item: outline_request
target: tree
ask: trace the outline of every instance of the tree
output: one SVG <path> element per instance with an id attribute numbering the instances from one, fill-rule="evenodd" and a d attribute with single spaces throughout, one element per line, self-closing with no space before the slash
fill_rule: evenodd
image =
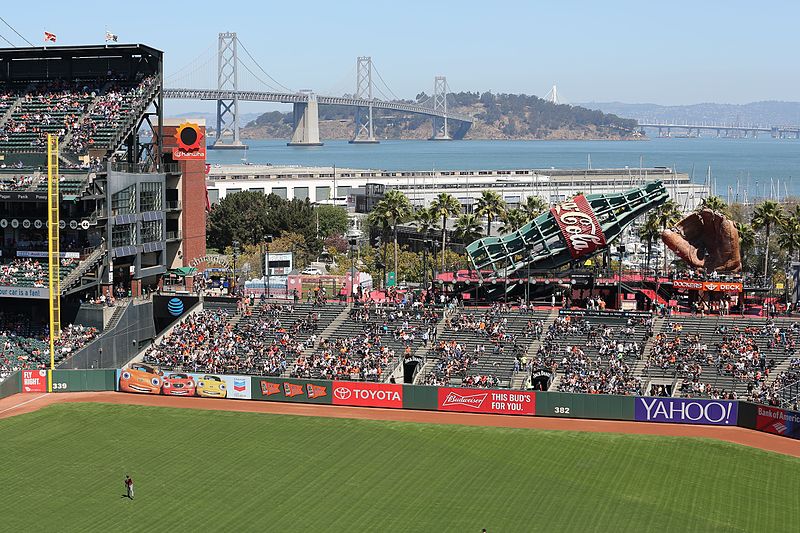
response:
<path id="1" fill-rule="evenodd" d="M 319 238 L 324 239 L 332 235 L 341 235 L 345 233 L 348 228 L 349 221 L 346 209 L 340 206 L 323 204 L 315 207 L 316 222 L 318 223 L 318 234 Z"/>
<path id="2" fill-rule="evenodd" d="M 242 245 L 255 244 L 262 242 L 265 235 L 271 233 L 270 229 L 269 204 L 267 197 L 262 193 L 247 191 L 226 195 L 210 213 L 207 221 L 208 241 L 210 247 L 222 250 L 231 245 L 234 240 L 239 241 Z"/>
<path id="3" fill-rule="evenodd" d="M 749 253 L 753 248 L 755 244 L 755 232 L 753 228 L 750 224 L 735 222 L 736 228 L 739 234 L 740 248 L 740 253 L 742 260 L 743 268 L 746 268 L 749 263 L 747 260 Z"/>
<path id="4" fill-rule="evenodd" d="M 765 200 L 756 206 L 754 210 L 751 223 L 754 230 L 759 230 L 763 228 L 765 232 L 764 276 L 765 281 L 768 275 L 769 246 L 772 227 L 782 224 L 784 217 L 783 209 L 781 205 L 774 201 L 770 200 Z"/>
<path id="5" fill-rule="evenodd" d="M 800 220 L 799 220 L 793 216 L 785 219 L 783 223 L 779 225 L 778 234 L 778 244 L 779 248 L 787 253 L 787 259 L 790 260 L 793 258 L 795 252 L 800 250 Z"/>
<path id="6" fill-rule="evenodd" d="M 518 208 L 506 210 L 502 217 L 503 225 L 500 229 L 500 233 L 510 233 L 519 229 L 526 224 L 529 220 L 526 214 L 526 212 Z"/>
<path id="7" fill-rule="evenodd" d="M 724 212 L 728 209 L 728 204 L 718 196 L 707 196 L 709 197 L 703 198 L 697 210 L 706 209 L 710 209 L 717 212 Z"/>
<path id="8" fill-rule="evenodd" d="M 456 221 L 455 232 L 456 237 L 464 244 L 468 244 L 479 238 L 481 236 L 482 228 L 481 223 L 475 215 L 467 213 L 460 216 Z"/>
<path id="9" fill-rule="evenodd" d="M 639 238 L 647 243 L 647 249 L 646 258 L 647 264 L 646 269 L 650 270 L 651 266 L 652 248 L 653 242 L 659 239 L 661 231 L 659 226 L 657 217 L 655 213 L 651 213 L 647 218 L 644 225 L 639 228 L 638 233 Z"/>
<path id="10" fill-rule="evenodd" d="M 445 256 L 447 233 L 446 224 L 447 218 L 458 215 L 462 209 L 460 202 L 454 197 L 447 193 L 440 193 L 431 205 L 430 210 L 442 219 L 441 227 L 442 235 L 442 272 L 445 272 Z"/>
<path id="11" fill-rule="evenodd" d="M 668 200 L 657 209 L 655 213 L 655 219 L 658 226 L 663 231 L 669 227 L 673 227 L 680 219 L 682 214 L 677 203 L 670 199 Z M 667 252 L 666 245 L 664 245 L 664 272 L 667 272 Z"/>
<path id="12" fill-rule="evenodd" d="M 501 217 L 505 211 L 506 205 L 500 194 L 493 190 L 483 190 L 481 195 L 478 199 L 476 213 L 480 216 L 485 216 L 487 219 L 487 236 L 491 236 L 491 225 L 494 218 Z"/>
<path id="13" fill-rule="evenodd" d="M 384 196 L 384 197 L 375 207 L 378 212 L 377 217 L 384 220 L 387 225 L 392 229 L 394 248 L 394 262 L 396 277 L 399 263 L 398 234 L 397 230 L 398 225 L 406 221 L 411 217 L 412 209 L 410 202 L 404 193 L 396 189 L 390 189 Z"/>
<path id="14" fill-rule="evenodd" d="M 414 214 L 413 223 L 419 233 L 429 238 L 437 228 L 438 230 L 438 216 L 432 208 L 420 208 Z"/>
<path id="15" fill-rule="evenodd" d="M 535 219 L 536 217 L 545 212 L 548 208 L 547 202 L 541 196 L 528 196 L 521 209 L 525 212 L 528 221 Z"/>

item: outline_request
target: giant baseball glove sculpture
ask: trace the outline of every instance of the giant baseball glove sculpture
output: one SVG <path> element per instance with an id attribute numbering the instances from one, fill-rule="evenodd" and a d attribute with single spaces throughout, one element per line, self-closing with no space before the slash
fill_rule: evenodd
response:
<path id="1" fill-rule="evenodd" d="M 738 272 L 741 268 L 739 235 L 734 223 L 723 215 L 708 209 L 703 209 L 698 212 L 692 213 L 683 218 L 674 229 L 663 230 L 662 239 L 667 246 L 692 267 L 705 269 L 706 272 L 718 271 L 723 272 Z"/>

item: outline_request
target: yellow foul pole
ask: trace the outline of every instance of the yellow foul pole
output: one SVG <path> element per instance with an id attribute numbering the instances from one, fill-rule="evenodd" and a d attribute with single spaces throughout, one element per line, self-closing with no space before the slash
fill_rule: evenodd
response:
<path id="1" fill-rule="evenodd" d="M 50 370 L 54 369 L 55 340 L 60 336 L 60 281 L 59 277 L 60 269 L 59 238 L 59 176 L 58 139 L 56 135 L 48 134 L 47 139 L 48 171 L 48 250 L 49 288 L 50 362 Z M 51 392 L 51 378 L 48 382 L 48 391 Z"/>

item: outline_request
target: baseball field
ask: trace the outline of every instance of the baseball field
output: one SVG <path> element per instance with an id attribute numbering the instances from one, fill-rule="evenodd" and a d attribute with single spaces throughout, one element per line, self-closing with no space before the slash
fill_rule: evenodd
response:
<path id="1" fill-rule="evenodd" d="M 489 531 L 797 531 L 800 520 L 800 460 L 796 458 L 711 439 L 445 425 L 87 403 L 64 403 L 0 420 L 2 529 L 9 531 L 162 531 L 167 530 L 240 531 L 478 531 L 485 527 Z M 136 500 L 124 498 L 123 478 L 128 473 L 135 480 Z"/>

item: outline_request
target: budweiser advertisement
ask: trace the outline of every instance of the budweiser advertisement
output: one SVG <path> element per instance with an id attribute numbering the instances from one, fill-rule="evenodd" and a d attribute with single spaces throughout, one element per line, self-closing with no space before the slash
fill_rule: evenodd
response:
<path id="1" fill-rule="evenodd" d="M 775 407 L 762 406 L 758 406 L 756 421 L 756 430 L 796 439 L 800 439 L 800 413 Z"/>
<path id="2" fill-rule="evenodd" d="M 535 415 L 535 393 L 524 391 L 507 391 L 480 389 L 440 387 L 438 391 L 438 410 L 498 414 L 525 415 Z"/>
<path id="3" fill-rule="evenodd" d="M 732 292 L 739 293 L 743 291 L 743 284 L 739 282 L 700 281 L 683 279 L 684 280 L 674 280 L 673 283 L 674 288 L 712 292 Z"/>
<path id="4" fill-rule="evenodd" d="M 559 227 L 565 242 L 573 259 L 592 254 L 596 249 L 606 246 L 606 239 L 591 206 L 583 195 L 578 195 L 551 208 L 551 213 Z"/>
<path id="5" fill-rule="evenodd" d="M 353 382 L 334 381 L 332 385 L 332 404 L 337 405 L 372 407 L 403 408 L 403 392 L 402 385 L 397 384 L 379 383 Z"/>
<path id="6" fill-rule="evenodd" d="M 22 377 L 22 392 L 47 392 L 47 370 L 23 370 Z"/>
<path id="7" fill-rule="evenodd" d="M 635 401 L 635 420 L 649 422 L 664 422 L 690 424 L 725 425 L 736 426 L 738 418 L 738 405 L 736 401 L 675 398 L 637 397 Z"/>

